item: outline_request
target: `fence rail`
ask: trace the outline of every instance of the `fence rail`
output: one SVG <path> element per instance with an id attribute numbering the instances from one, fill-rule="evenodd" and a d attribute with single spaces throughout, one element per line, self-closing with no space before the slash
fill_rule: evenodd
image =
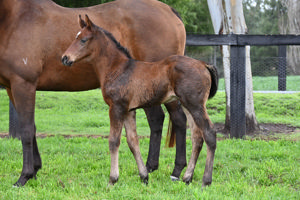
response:
<path id="1" fill-rule="evenodd" d="M 253 46 L 269 46 L 290 45 L 300 45 L 300 35 L 246 35 L 238 34 L 216 35 L 210 35 L 212 34 L 205 35 L 201 35 L 189 34 L 188 36 L 187 34 L 186 45 L 189 46 L 218 46 L 222 45 L 237 46 L 244 46 L 248 45 Z"/>

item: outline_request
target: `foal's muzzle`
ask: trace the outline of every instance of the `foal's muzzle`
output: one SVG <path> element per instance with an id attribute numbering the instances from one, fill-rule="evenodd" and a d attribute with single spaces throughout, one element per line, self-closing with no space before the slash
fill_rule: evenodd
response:
<path id="1" fill-rule="evenodd" d="M 74 62 L 69 60 L 68 56 L 63 56 L 61 60 L 63 64 L 63 65 L 67 66 L 71 66 Z"/>

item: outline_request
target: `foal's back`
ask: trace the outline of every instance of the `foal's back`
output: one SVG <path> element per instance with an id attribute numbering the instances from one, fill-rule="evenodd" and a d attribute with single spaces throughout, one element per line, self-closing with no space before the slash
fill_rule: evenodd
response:
<path id="1" fill-rule="evenodd" d="M 195 59 L 184 56 L 174 55 L 157 62 L 147 62 L 137 61 L 132 64 L 131 69 L 128 67 L 126 91 L 127 91 L 126 95 L 130 96 L 129 105 L 129 109 L 133 109 L 136 108 L 162 104 L 177 99 L 177 96 L 181 94 L 183 90 L 188 91 L 189 89 L 191 93 L 198 92 L 194 90 L 202 90 L 205 88 L 210 89 L 211 79 L 209 72 L 206 67 L 206 63 Z"/>

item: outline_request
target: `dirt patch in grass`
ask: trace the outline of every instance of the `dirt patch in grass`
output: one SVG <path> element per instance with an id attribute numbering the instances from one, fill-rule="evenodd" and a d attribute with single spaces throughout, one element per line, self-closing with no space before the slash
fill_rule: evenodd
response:
<path id="1" fill-rule="evenodd" d="M 299 136 L 292 139 L 295 140 L 300 140 L 300 131 L 300 127 L 296 127 L 284 124 L 260 123 L 262 124 L 259 124 L 261 130 L 257 130 L 251 133 L 248 133 L 245 135 L 251 137 L 249 138 L 257 139 L 274 140 L 282 138 L 283 137 L 279 137 L 279 135 L 286 135 L 286 136 L 295 134 Z M 225 128 L 224 124 L 219 123 L 215 123 L 214 126 L 217 132 L 222 134 L 226 137 L 230 137 L 228 131 L 223 128 Z"/>
<path id="2" fill-rule="evenodd" d="M 281 138 L 283 138 L 278 136 L 278 134 L 283 135 L 290 135 L 295 134 L 299 135 L 298 137 L 293 138 L 293 140 L 300 140 L 300 132 L 300 127 L 296 127 L 288 125 L 282 124 L 261 123 L 263 124 L 260 124 L 260 130 L 258 130 L 252 133 L 245 135 L 255 139 L 275 140 Z M 65 138 L 81 137 L 96 138 L 108 138 L 108 135 L 92 135 L 86 134 L 82 135 L 64 134 L 63 134 L 59 136 L 63 136 Z M 224 130 L 224 124 L 220 123 L 215 123 L 214 126 L 217 132 L 223 134 L 225 138 L 229 138 L 229 133 Z M 37 133 L 37 137 L 39 138 L 52 137 L 56 135 L 54 134 Z M 9 133 L 0 133 L 0 138 L 5 138 L 9 137 Z M 144 138 L 150 136 L 139 136 L 139 138 Z"/>

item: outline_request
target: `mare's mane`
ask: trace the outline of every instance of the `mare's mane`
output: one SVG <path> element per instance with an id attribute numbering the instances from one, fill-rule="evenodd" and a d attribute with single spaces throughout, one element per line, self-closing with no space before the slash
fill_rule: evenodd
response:
<path id="1" fill-rule="evenodd" d="M 116 45 L 117 49 L 124 53 L 129 59 L 132 59 L 132 57 L 129 52 L 128 49 L 127 49 L 120 44 L 113 35 L 113 34 L 106 30 L 100 27 L 98 27 L 99 31 L 101 31 Z"/>

